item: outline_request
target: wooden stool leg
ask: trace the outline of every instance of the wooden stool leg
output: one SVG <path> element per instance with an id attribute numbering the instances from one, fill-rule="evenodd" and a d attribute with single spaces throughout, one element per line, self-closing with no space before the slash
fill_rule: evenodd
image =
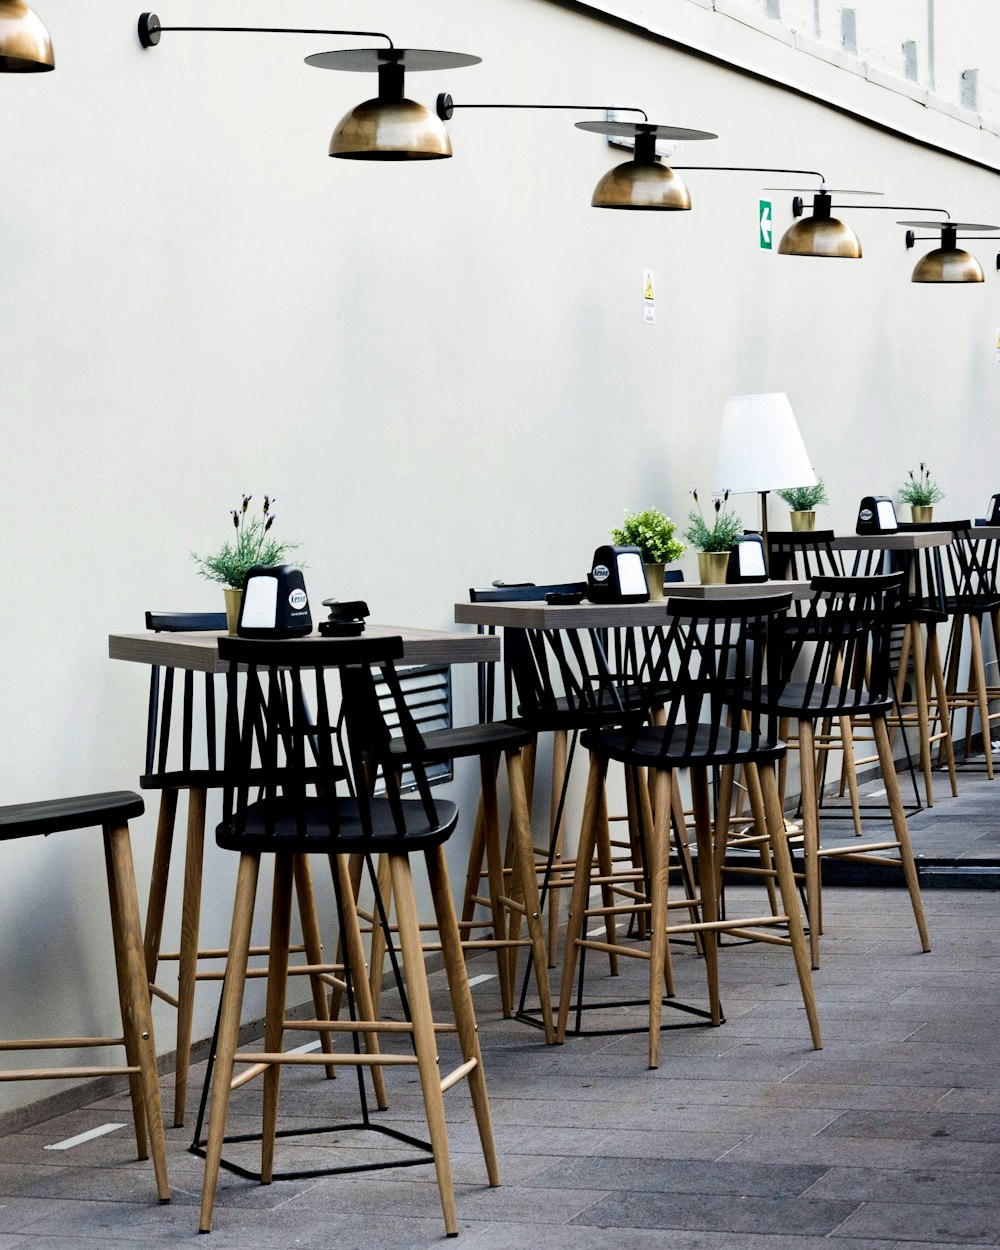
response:
<path id="1" fill-rule="evenodd" d="M 606 787 L 602 786 L 599 802 L 596 848 L 598 867 L 600 875 L 609 879 L 613 872 L 613 862 L 610 839 L 610 826 L 608 818 Z M 617 942 L 617 921 L 613 912 L 609 910 L 605 917 L 606 942 L 613 947 Z M 603 905 L 609 909 L 615 906 L 615 897 L 613 885 L 609 882 L 601 886 Z M 608 951 L 610 975 L 619 976 L 619 958 L 615 951 Z"/>
<path id="2" fill-rule="evenodd" d="M 174 1116 L 174 1126 L 182 1126 L 184 1121 L 198 960 L 206 804 L 206 789 L 194 786 L 188 792 L 188 814 L 178 971 L 178 1000 Z"/>
<path id="3" fill-rule="evenodd" d="M 924 776 L 926 806 L 933 807 L 932 765 L 930 741 L 930 717 L 926 676 L 926 659 L 924 652 L 922 632 L 918 624 L 914 624 L 912 628 L 914 685 L 920 748 L 920 766 Z"/>
<path id="4" fill-rule="evenodd" d="M 162 940 L 162 931 L 177 804 L 177 791 L 173 789 L 161 791 L 144 934 L 144 949 L 147 977 L 151 986 L 155 983 Z"/>
<path id="5" fill-rule="evenodd" d="M 449 1236 L 458 1235 L 458 1223 L 434 1027 L 410 865 L 406 856 L 391 853 L 388 857 L 413 1029 L 413 1040 L 446 1231 Z"/>
<path id="6" fill-rule="evenodd" d="M 992 737 L 989 716 L 987 685 L 982 644 L 981 622 L 979 617 L 973 615 L 969 616 L 970 634 L 971 668 L 973 675 L 973 682 L 979 713 L 982 733 L 987 775 L 991 781 L 994 776 Z M 970 706 L 967 733 L 967 744 L 971 734 L 972 710 Z"/>
<path id="7" fill-rule="evenodd" d="M 956 798 L 958 794 L 957 775 L 947 696 L 947 689 L 943 670 L 937 630 L 933 623 L 928 626 L 927 658 L 938 711 L 938 717 L 951 788 L 952 796 Z"/>
<path id="8" fill-rule="evenodd" d="M 494 1142 L 491 1116 L 473 1003 L 455 917 L 454 906 L 443 847 L 437 847 L 425 853 L 426 866 L 438 925 L 453 1011 L 465 1064 L 474 1064 L 467 1073 L 467 1077 L 490 1186 L 495 1187 L 501 1184 L 498 1161 Z"/>
<path id="9" fill-rule="evenodd" d="M 849 717 L 841 717 L 839 721 L 843 756 L 842 781 L 846 778 L 847 787 L 849 792 L 855 836 L 862 837 L 862 828 L 860 804 L 855 759 L 852 724 Z"/>
<path id="10" fill-rule="evenodd" d="M 120 1011 L 127 1065 L 139 1069 L 138 1039 L 132 1013 L 129 1007 L 130 983 L 119 884 L 106 839 L 105 847 L 108 893 Z M 129 1089 L 138 1160 L 144 1161 L 149 1158 L 146 1104 L 142 1073 L 138 1070 L 129 1074 Z"/>
<path id="11" fill-rule="evenodd" d="M 555 1042 L 545 936 L 541 920 L 538 884 L 535 868 L 530 818 L 525 787 L 521 751 L 508 751 L 506 759 L 508 772 L 513 840 L 513 881 L 518 882 L 521 900 L 525 909 L 527 928 L 531 943 L 532 958 L 546 1042 L 551 1045 Z"/>
<path id="12" fill-rule="evenodd" d="M 662 988 L 664 980 L 667 942 L 669 841 L 670 835 L 670 801 L 671 772 L 659 769 L 654 772 L 653 822 L 651 836 L 647 838 L 647 866 L 650 888 L 650 944 L 648 1068 L 658 1068 L 662 1017 Z"/>
<path id="13" fill-rule="evenodd" d="M 485 840 L 490 904 L 494 937 L 498 943 L 503 943 L 508 937 L 507 917 L 502 900 L 506 893 L 503 854 L 500 842 L 497 790 L 497 757 L 483 754 L 480 758 L 480 769 L 484 836 Z M 513 1014 L 513 992 L 510 961 L 505 946 L 497 945 L 496 954 L 503 1017 L 509 1019 Z"/>
<path id="14" fill-rule="evenodd" d="M 215 1067 L 213 1079 L 199 1227 L 200 1232 L 211 1232 L 220 1163 L 223 1148 L 235 1055 L 237 1047 L 250 943 L 251 930 L 259 869 L 259 856 L 243 853 L 240 858 L 226 970 L 221 1003 Z"/>
<path id="15" fill-rule="evenodd" d="M 634 792 L 638 800 L 636 811 L 639 861 L 645 866 L 645 873 L 651 882 L 661 849 L 656 842 L 657 816 L 662 814 L 663 789 L 660 784 L 665 777 L 667 787 L 666 842 L 662 852 L 665 856 L 669 881 L 669 857 L 672 798 L 675 791 L 679 795 L 675 773 L 653 769 L 643 770 L 626 768 L 626 776 L 634 774 Z M 662 946 L 663 981 L 666 995 L 672 998 L 676 994 L 669 941 L 665 940 Z M 646 937 L 653 931 L 651 914 L 653 909 L 651 884 L 646 902 L 650 909 L 639 914 L 648 917 Z M 698 920 L 697 903 L 692 899 L 689 911 L 692 920 Z M 694 882 L 693 867 L 687 879 Z M 654 954 L 652 947 L 649 955 L 652 960 Z M 687 849 L 685 836 L 683 846 Z"/>
<path id="16" fill-rule="evenodd" d="M 483 797 L 480 792 L 470 845 L 461 915 L 462 921 L 467 924 L 473 920 L 477 904 L 474 899 L 480 893 L 485 847 Z"/>
<path id="17" fill-rule="evenodd" d="M 766 805 L 763 795 L 757 765 L 746 764 L 743 769 L 750 809 L 754 822 L 755 831 L 761 831 L 768 828 L 768 819 Z M 771 915 L 778 915 L 778 898 L 772 873 L 774 867 L 769 843 L 761 842 L 759 848 L 759 856 L 761 867 L 765 872 L 764 879 Z"/>
<path id="18" fill-rule="evenodd" d="M 122 1002 L 123 1029 L 126 1035 L 131 1031 L 144 1092 L 146 1120 L 158 1195 L 161 1201 L 169 1201 L 170 1194 L 167 1173 L 166 1147 L 157 1072 L 156 1052 L 148 987 L 143 955 L 143 941 L 128 825 L 104 827 L 104 843 L 113 919 L 117 912 L 127 991 Z"/>
<path id="19" fill-rule="evenodd" d="M 719 920 L 707 768 L 697 766 L 690 769 L 691 784 L 698 854 L 698 872 L 702 904 L 702 918 L 704 923 L 711 924 Z M 712 1023 L 717 1026 L 721 1024 L 721 1010 L 718 977 L 718 931 L 707 928 L 702 934 Z"/>
<path id="20" fill-rule="evenodd" d="M 806 946 L 781 804 L 779 800 L 773 765 L 759 765 L 763 799 L 767 810 L 767 822 L 773 859 L 777 873 L 780 892 L 804 1005 L 807 1015 L 814 1049 L 822 1049 L 822 1041 L 811 973 L 809 953 Z"/>
<path id="21" fill-rule="evenodd" d="M 377 999 L 373 994 L 366 964 L 358 912 L 349 863 L 343 855 L 332 855 L 329 860 L 339 907 L 344 963 L 349 972 L 359 1018 L 373 1021 L 377 1019 Z M 378 1109 L 385 1110 L 388 1105 L 383 1066 L 371 1065 L 370 1072 Z M 385 881 L 384 907 L 388 917 L 391 893 L 387 856 L 381 855 L 377 874 L 380 892 Z M 381 1053 L 378 1032 L 363 1033 L 365 1052 L 371 1054 Z M 377 907 L 374 903 L 374 927 L 382 933 Z M 382 983 L 379 979 L 379 998 Z"/>
<path id="22" fill-rule="evenodd" d="M 689 844 L 686 818 L 677 771 L 671 771 L 670 802 L 673 820 L 677 833 L 676 844 L 683 867 L 684 880 L 691 883 L 691 889 L 696 892 L 694 867 Z M 700 918 L 697 901 L 692 901 L 688 909 L 691 922 L 696 924 Z M 698 954 L 703 954 L 701 933 L 697 931 L 694 935 L 695 948 Z M 669 964 L 669 947 L 667 956 Z"/>
<path id="23" fill-rule="evenodd" d="M 294 875 L 293 857 L 285 852 L 275 855 L 273 882 L 266 1003 L 264 1052 L 275 1054 L 282 1050 L 286 1001 L 293 879 Z M 270 1184 L 273 1176 L 274 1153 L 281 1073 L 281 1064 L 270 1064 L 264 1074 L 264 1085 L 261 1148 L 261 1184 Z"/>
<path id="24" fill-rule="evenodd" d="M 565 730 L 556 730 L 552 736 L 552 778 L 550 808 L 550 841 L 554 835 L 552 867 L 549 874 L 550 886 L 565 879 L 562 866 L 564 844 L 565 810 L 557 830 L 555 826 L 560 796 L 567 769 L 568 735 Z M 550 888 L 547 894 L 546 905 L 548 912 L 548 963 L 551 968 L 556 967 L 562 888 Z M 530 798 L 532 786 L 526 780 L 526 791 Z"/>
<path id="25" fill-rule="evenodd" d="M 295 855 L 293 865 L 294 882 L 304 946 L 308 963 L 316 965 L 323 961 L 322 940 L 308 855 Z M 326 986 L 319 974 L 311 974 L 309 978 L 317 1020 L 330 1020 L 330 1007 Z M 322 1050 L 331 1055 L 334 1049 L 332 1035 L 328 1030 L 318 1034 Z M 332 1079 L 336 1076 L 334 1065 L 330 1064 L 325 1067 L 326 1079 Z"/>
<path id="26" fill-rule="evenodd" d="M 576 865 L 568 915 L 556 1037 L 558 1044 L 565 1041 L 578 953 L 578 942 L 583 934 L 590 888 L 591 867 L 600 813 L 600 800 L 604 790 L 607 762 L 592 755 L 576 859 Z"/>
<path id="27" fill-rule="evenodd" d="M 917 871 L 913 856 L 911 843 L 904 806 L 901 797 L 884 718 L 876 718 L 873 723 L 874 734 L 892 817 L 895 836 L 899 844 L 900 857 L 922 948 L 926 952 L 931 950 L 922 903 Z"/>
<path id="28" fill-rule="evenodd" d="M 807 913 L 812 969 L 819 968 L 819 942 L 821 927 L 820 890 L 818 797 L 816 782 L 814 736 L 811 722 L 804 720 L 799 722 L 800 766 L 802 801 L 803 854 L 806 888 Z"/>

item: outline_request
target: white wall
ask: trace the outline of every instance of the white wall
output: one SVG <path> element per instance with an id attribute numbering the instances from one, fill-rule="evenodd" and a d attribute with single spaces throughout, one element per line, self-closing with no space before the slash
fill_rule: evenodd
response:
<path id="1" fill-rule="evenodd" d="M 563 114 L 455 112 L 453 160 L 412 166 L 329 161 L 325 150 L 333 125 L 375 82 L 303 67 L 306 53 L 351 42 L 328 38 L 165 34 L 159 49 L 142 50 L 134 32 L 139 6 L 104 0 L 100 22 L 72 0 L 38 0 L 57 47 L 55 74 L 0 79 L 6 135 L 0 383 L 8 586 L 0 640 L 0 803 L 134 785 L 141 767 L 146 673 L 105 659 L 108 632 L 141 629 L 144 608 L 217 608 L 219 591 L 198 579 L 188 553 L 221 543 L 242 490 L 276 495 L 280 534 L 301 540 L 312 598 L 365 596 L 377 619 L 446 628 L 470 585 L 505 579 L 577 578 L 624 508 L 658 505 L 681 518 L 693 486 L 709 487 L 722 402 L 729 393 L 787 390 L 833 502 L 820 521 L 847 529 L 863 492 L 889 492 L 923 458 L 948 491 L 947 511 L 981 511 L 997 482 L 996 248 L 976 242 L 988 283 L 956 289 L 914 286 L 895 214 L 855 213 L 866 256 L 860 263 L 795 260 L 757 250 L 757 197 L 772 176 L 690 174 L 694 212 L 676 215 L 597 212 L 588 206 L 593 183 L 617 157 Z M 412 75 L 408 93 L 429 102 L 442 89 L 461 99 L 642 103 L 652 115 L 718 131 L 719 142 L 682 147 L 675 162 L 820 167 L 835 185 L 881 188 L 893 204 L 946 202 L 956 215 L 995 221 L 999 209 L 995 175 L 873 131 L 836 113 L 537 0 L 337 7 L 304 0 L 279 19 L 304 25 L 379 25 L 400 44 L 479 52 L 483 65 L 450 74 Z M 109 1023 L 114 1005 L 97 838 L 87 834 L 4 845 L 0 937 L 6 1028 L 85 1032 Z M 162 21 L 275 24 L 277 8 L 260 0 L 169 0 Z M 207 941 L 225 940 L 233 864 L 213 851 Z M 150 812 L 133 830 L 142 888 L 146 883 L 155 817 Z M 657 271 L 657 323 L 642 324 L 641 269 Z M 45 1086 L 4 1086 L 0 1109 L 43 1095 Z M 456 674 L 460 715 L 473 713 L 472 672 Z M 160 1049 L 168 1049 L 173 1016 L 157 1009 Z M 773 195 L 780 230 L 790 223 L 790 195 Z M 194 1035 L 208 1034 L 213 1006 L 204 995 Z M 37 992 L 42 967 L 55 988 Z M 455 792 L 472 803 L 466 774 Z"/>

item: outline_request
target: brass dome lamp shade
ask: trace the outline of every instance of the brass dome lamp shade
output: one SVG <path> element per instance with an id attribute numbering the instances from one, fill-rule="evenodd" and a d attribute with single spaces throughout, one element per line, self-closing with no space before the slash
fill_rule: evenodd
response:
<path id="1" fill-rule="evenodd" d="M 862 255 L 861 243 L 852 228 L 831 215 L 832 195 L 824 186 L 814 193 L 811 215 L 793 223 L 781 238 L 778 247 L 778 254 L 796 256 L 860 259 Z"/>
<path id="2" fill-rule="evenodd" d="M 55 63 L 51 39 L 43 22 L 23 0 L 0 0 L 0 73 L 44 72 L 54 69 Z"/>
<path id="3" fill-rule="evenodd" d="M 439 117 L 419 103 L 404 98 L 404 70 L 426 70 L 463 67 L 479 63 L 482 59 L 475 55 L 423 49 L 394 48 L 391 38 L 382 32 L 338 29 L 195 26 L 162 26 L 156 13 L 141 13 L 137 29 L 143 47 L 157 46 L 164 31 L 374 36 L 386 40 L 388 48 L 360 48 L 318 53 L 304 59 L 312 67 L 360 72 L 378 72 L 379 96 L 355 107 L 337 124 L 329 145 L 329 155 L 348 159 L 386 161 L 439 159 L 452 156 L 450 139 Z"/>
<path id="4" fill-rule="evenodd" d="M 306 58 L 306 64 L 314 67 L 355 72 L 378 71 L 379 95 L 358 105 L 347 113 L 336 126 L 328 148 L 330 157 L 360 160 L 420 160 L 444 158 L 453 155 L 450 138 L 441 118 L 435 112 L 404 96 L 404 74 L 407 69 L 414 71 L 463 67 L 481 62 L 479 56 L 426 49 L 399 49 L 390 47 L 342 50 L 315 54 Z"/>
<path id="5" fill-rule="evenodd" d="M 655 147 L 657 139 L 713 139 L 718 137 L 712 133 L 650 122 L 644 109 L 617 105 L 600 105 L 512 103 L 456 103 L 449 94 L 443 93 L 437 99 L 437 115 L 443 121 L 450 120 L 456 108 L 552 110 L 620 112 L 640 113 L 642 120 L 634 122 L 602 120 L 576 122 L 576 128 L 609 136 L 614 135 L 634 139 L 635 158 L 618 166 L 602 178 L 594 192 L 591 203 L 595 207 L 635 209 L 689 210 L 692 206 L 685 182 L 667 166 L 657 162 Z"/>
<path id="6" fill-rule="evenodd" d="M 917 283 L 983 283 L 984 273 L 977 259 L 966 251 L 958 247 L 958 231 L 993 231 L 999 228 L 989 225 L 949 221 L 945 222 L 913 221 L 902 221 L 898 223 L 907 227 L 906 246 L 911 248 L 916 240 L 915 229 L 929 228 L 941 231 L 940 246 L 929 252 L 918 261 L 911 276 L 911 281 Z"/>
<path id="7" fill-rule="evenodd" d="M 600 179 L 594 190 L 591 201 L 592 207 L 612 209 L 684 211 L 691 209 L 691 197 L 684 179 L 669 166 L 658 161 L 655 150 L 657 140 L 707 140 L 719 137 L 711 132 L 648 122 L 582 121 L 576 123 L 577 128 L 590 132 L 634 139 L 634 159 L 618 164 Z"/>

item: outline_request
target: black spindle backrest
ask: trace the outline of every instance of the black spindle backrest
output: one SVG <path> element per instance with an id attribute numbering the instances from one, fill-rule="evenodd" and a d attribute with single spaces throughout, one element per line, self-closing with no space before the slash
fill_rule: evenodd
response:
<path id="1" fill-rule="evenodd" d="M 144 773 L 139 783 L 144 788 L 167 788 L 197 785 L 210 786 L 221 784 L 216 731 L 216 690 L 214 674 L 175 669 L 169 666 L 151 665 Z M 225 630 L 226 613 L 183 613 L 146 611 L 146 628 L 158 632 L 178 633 Z M 176 714 L 181 720 L 179 748 L 176 733 L 171 737 Z M 200 684 L 201 698 L 196 697 Z"/>
<path id="2" fill-rule="evenodd" d="M 903 576 L 902 572 L 865 577 L 815 578 L 812 582 L 813 595 L 805 619 L 806 627 L 786 639 L 782 663 L 782 682 L 795 682 L 795 699 L 802 707 L 846 716 L 884 704 L 889 699 L 892 671 L 890 650 L 892 630 Z"/>
<path id="3" fill-rule="evenodd" d="M 667 623 L 663 627 L 642 631 L 645 652 L 639 672 L 641 687 L 658 691 L 665 725 L 660 752 L 674 764 L 683 759 L 721 762 L 745 759 L 778 743 L 778 718 L 765 704 L 763 688 L 778 678 L 778 665 L 791 598 L 790 594 L 712 602 L 670 600 L 667 606 Z"/>
<path id="4" fill-rule="evenodd" d="M 412 770 L 426 819 L 437 822 L 434 798 L 419 758 L 422 740 L 407 707 L 393 661 L 403 655 L 401 638 L 268 641 L 220 639 L 219 656 L 229 664 L 223 817 L 237 835 L 244 831 L 250 811 L 268 837 L 284 831 L 336 839 L 340 830 L 337 783 L 349 782 L 364 836 L 373 836 L 370 769 L 380 771 L 398 835 L 406 835 L 406 813 L 414 804 L 402 801 L 396 765 L 387 750 L 391 736 L 376 689 L 376 672 L 389 690 L 401 733 L 410 748 Z M 346 732 L 346 760 L 340 745 L 341 722 Z"/>

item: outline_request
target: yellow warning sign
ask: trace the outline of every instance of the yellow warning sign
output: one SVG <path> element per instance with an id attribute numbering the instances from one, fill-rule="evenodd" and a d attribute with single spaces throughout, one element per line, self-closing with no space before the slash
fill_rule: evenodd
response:
<path id="1" fill-rule="evenodd" d="M 654 300 L 653 283 L 653 276 L 652 271 L 647 270 L 645 273 L 645 285 L 644 298 L 648 300 Z"/>

